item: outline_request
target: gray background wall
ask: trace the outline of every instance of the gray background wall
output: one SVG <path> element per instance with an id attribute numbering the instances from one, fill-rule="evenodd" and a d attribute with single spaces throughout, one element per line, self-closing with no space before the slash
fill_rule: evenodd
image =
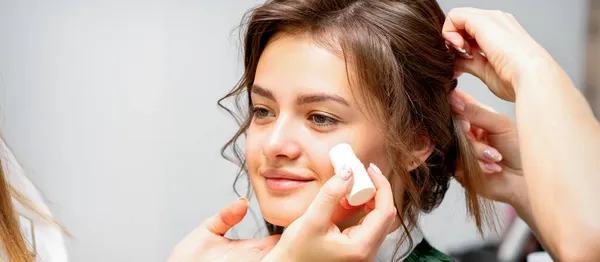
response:
<path id="1" fill-rule="evenodd" d="M 234 85 L 241 71 L 236 27 L 243 12 L 260 1 L 249 0 L 193 1 L 126 0 L 114 1 L 70 0 L 50 1 L 28 0 L 0 0 L 0 100 L 2 132 L 31 177 L 47 198 L 55 215 L 76 236 L 68 242 L 72 261 L 164 261 L 175 244 L 188 232 L 235 197 L 231 186 L 236 168 L 220 157 L 219 149 L 235 130 L 234 122 L 216 106 L 215 101 Z M 440 0 L 443 9 L 468 5 L 489 9 L 501 9 L 512 13 L 537 40 L 549 50 L 580 87 L 583 79 L 583 57 L 587 1 L 547 0 L 516 1 Z M 446 251 L 482 242 L 465 216 L 460 188 L 454 185 L 438 211 L 424 218 L 425 233 L 435 245 Z M 512 105 L 496 100 L 478 80 L 464 75 L 459 83 L 461 87 L 501 112 L 513 115 Z M 235 232 L 237 236 L 248 237 L 257 232 L 256 222 L 248 218 Z"/>

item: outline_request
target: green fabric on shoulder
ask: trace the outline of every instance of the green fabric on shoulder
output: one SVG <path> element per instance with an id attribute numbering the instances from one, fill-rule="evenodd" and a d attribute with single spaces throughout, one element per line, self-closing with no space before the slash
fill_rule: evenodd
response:
<path id="1" fill-rule="evenodd" d="M 418 244 L 415 248 L 403 261 L 406 262 L 454 262 L 451 258 L 438 250 L 434 248 L 424 239 L 421 243 Z"/>

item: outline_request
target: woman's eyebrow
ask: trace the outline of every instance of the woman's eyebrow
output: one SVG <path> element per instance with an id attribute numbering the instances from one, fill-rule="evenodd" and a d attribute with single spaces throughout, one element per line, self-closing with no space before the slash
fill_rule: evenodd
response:
<path id="1" fill-rule="evenodd" d="M 311 93 L 313 94 L 308 94 L 299 96 L 296 101 L 298 105 L 306 104 L 311 103 L 315 103 L 327 101 L 333 101 L 348 107 L 350 106 L 348 102 L 343 98 L 337 95 L 325 93 Z"/>
<path id="2" fill-rule="evenodd" d="M 350 107 L 350 104 L 345 99 L 340 96 L 332 94 L 326 93 L 312 93 L 310 94 L 305 94 L 300 96 L 296 99 L 296 103 L 299 105 L 329 101 L 336 102 L 344 106 Z M 277 101 L 276 100 L 272 92 L 268 89 L 255 84 L 251 88 L 251 93 L 258 95 L 273 101 Z"/>
<path id="3" fill-rule="evenodd" d="M 251 93 L 258 95 L 273 101 L 277 101 L 276 100 L 272 92 L 269 90 L 255 84 L 251 86 Z"/>

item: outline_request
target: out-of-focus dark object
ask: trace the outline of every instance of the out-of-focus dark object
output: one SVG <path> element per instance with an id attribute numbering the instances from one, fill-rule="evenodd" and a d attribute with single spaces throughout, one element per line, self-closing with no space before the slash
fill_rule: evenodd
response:
<path id="1" fill-rule="evenodd" d="M 600 0 L 588 0 L 589 8 L 589 20 L 588 27 L 586 59 L 587 60 L 586 69 L 586 73 L 584 94 L 591 105 L 595 115 L 600 120 L 600 74 L 597 72 L 600 72 Z"/>
<path id="2" fill-rule="evenodd" d="M 450 256 L 457 262 L 527 262 L 527 256 L 532 253 L 536 252 L 545 251 L 532 233 L 528 233 L 524 243 L 522 247 L 517 248 L 514 252 L 514 256 L 509 260 L 500 260 L 498 254 L 499 246 L 494 244 L 490 244 L 479 247 L 466 250 L 462 252 L 451 253 Z M 521 251 L 519 252 L 519 248 Z"/>
<path id="3" fill-rule="evenodd" d="M 450 256 L 457 262 L 498 262 L 497 257 L 497 249 L 498 249 L 496 245 L 487 245 L 477 248 L 469 249 L 462 252 L 455 253 L 451 253 Z"/>
<path id="4" fill-rule="evenodd" d="M 527 256 L 535 252 L 544 251 L 543 248 L 524 221 L 520 219 L 511 208 L 508 213 L 508 218 L 510 221 L 502 235 L 501 240 L 497 243 L 491 243 L 480 247 L 476 247 L 459 252 L 451 253 L 450 256 L 454 258 L 456 262 L 527 262 Z"/>

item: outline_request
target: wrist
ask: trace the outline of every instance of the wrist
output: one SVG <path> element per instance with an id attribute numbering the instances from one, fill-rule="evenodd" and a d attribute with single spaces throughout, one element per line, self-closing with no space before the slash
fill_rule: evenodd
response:
<path id="1" fill-rule="evenodd" d="M 537 87 L 541 86 L 541 81 L 547 81 L 553 77 L 559 77 L 561 69 L 560 67 L 549 54 L 547 55 L 540 54 L 527 57 L 527 58 L 520 62 L 516 68 L 515 73 L 511 80 L 511 83 L 515 91 L 515 95 L 518 97 L 519 90 L 526 88 Z"/>
<path id="2" fill-rule="evenodd" d="M 533 222 L 533 218 L 530 205 L 527 197 L 514 197 L 508 204 L 512 206 L 515 210 L 518 216 L 526 222 L 531 228 L 531 223 Z"/>

